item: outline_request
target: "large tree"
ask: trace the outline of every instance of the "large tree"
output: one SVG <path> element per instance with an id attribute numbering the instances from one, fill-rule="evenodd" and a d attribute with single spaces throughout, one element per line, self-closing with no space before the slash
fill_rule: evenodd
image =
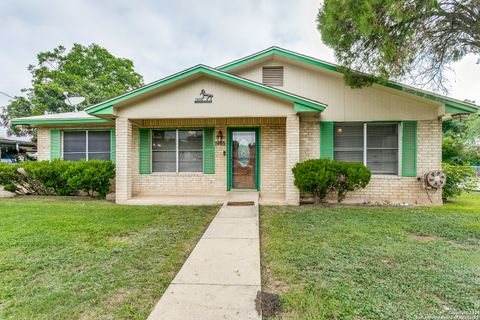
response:
<path id="1" fill-rule="evenodd" d="M 85 46 L 76 43 L 69 51 L 63 46 L 59 46 L 50 51 L 42 52 L 37 55 L 37 64 L 29 65 L 28 69 L 32 76 L 31 88 L 21 89 L 25 96 L 15 96 L 4 109 L 1 118 L 2 124 L 9 128 L 10 132 L 19 135 L 29 133 L 9 126 L 10 119 L 24 116 L 41 115 L 45 113 L 53 113 L 75 111 L 72 107 L 65 104 L 63 92 L 68 92 L 70 96 L 84 96 L 87 100 L 79 106 L 80 110 L 88 106 L 102 101 L 142 85 L 144 80 L 141 75 L 135 72 L 133 61 L 116 57 L 105 49 L 96 44 Z"/>
<path id="2" fill-rule="evenodd" d="M 318 13 L 318 28 L 324 42 L 334 50 L 336 58 L 345 68 L 347 83 L 353 87 L 359 87 L 387 79 L 408 80 L 411 84 L 445 90 L 445 77 L 452 62 L 456 62 L 469 53 L 480 55 L 480 0 L 325 0 Z M 375 77 L 365 77 L 351 70 L 356 70 L 370 74 Z"/>

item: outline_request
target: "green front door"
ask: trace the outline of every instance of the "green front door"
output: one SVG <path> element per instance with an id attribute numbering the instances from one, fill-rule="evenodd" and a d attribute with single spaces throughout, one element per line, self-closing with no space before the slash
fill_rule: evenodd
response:
<path id="1" fill-rule="evenodd" d="M 258 138 L 258 129 L 229 129 L 228 157 L 227 161 L 229 162 L 229 189 L 258 189 L 258 175 L 259 171 L 258 164 L 258 147 L 259 143 Z"/>

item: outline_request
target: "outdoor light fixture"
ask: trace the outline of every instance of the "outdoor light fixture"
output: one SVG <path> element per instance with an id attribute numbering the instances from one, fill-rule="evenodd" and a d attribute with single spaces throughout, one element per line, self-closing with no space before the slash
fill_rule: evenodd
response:
<path id="1" fill-rule="evenodd" d="M 223 132 L 221 130 L 217 133 L 216 140 L 216 145 L 223 145 L 225 144 L 224 139 Z"/>

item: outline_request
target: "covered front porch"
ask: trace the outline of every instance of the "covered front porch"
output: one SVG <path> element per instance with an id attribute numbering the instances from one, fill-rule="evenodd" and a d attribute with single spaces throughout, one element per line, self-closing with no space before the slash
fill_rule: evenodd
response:
<path id="1" fill-rule="evenodd" d="M 300 152 L 300 118 L 296 113 L 282 117 L 258 117 L 183 119 L 129 119 L 121 117 L 116 118 L 116 162 L 117 166 L 116 189 L 116 202 L 127 204 L 221 204 L 229 193 L 255 190 L 259 192 L 261 204 L 299 204 L 299 192 L 293 184 L 291 169 L 299 160 Z M 169 154 L 162 149 L 168 144 L 176 147 L 169 150 L 171 157 L 175 156 L 175 163 L 162 162 Z M 181 144 L 188 145 L 197 140 L 199 147 L 184 151 Z M 178 138 L 169 142 L 160 139 L 168 135 Z M 184 165 L 182 158 L 193 161 Z M 200 161 L 198 165 L 193 162 Z"/>

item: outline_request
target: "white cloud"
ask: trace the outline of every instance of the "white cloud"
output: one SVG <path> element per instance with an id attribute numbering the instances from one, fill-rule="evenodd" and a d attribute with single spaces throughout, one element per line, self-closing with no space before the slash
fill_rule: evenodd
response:
<path id="1" fill-rule="evenodd" d="M 13 95 L 20 94 L 20 89 L 30 85 L 30 76 L 26 68 L 28 64 L 35 63 L 37 52 L 49 50 L 60 44 L 70 47 L 73 42 L 85 44 L 98 43 L 116 55 L 133 60 L 137 71 L 149 82 L 193 65 L 200 63 L 216 66 L 274 45 L 280 46 L 333 62 L 333 55 L 330 49 L 324 46 L 316 29 L 315 19 L 320 0 L 225 0 L 183 0 L 171 1 L 139 0 L 135 1 L 125 0 L 71 0 L 67 1 L 45 0 L 26 0 L 22 1 L 4 0 L 0 3 L 0 17 L 2 33 L 0 52 L 0 90 Z M 480 69 L 472 56 L 455 65 L 456 82 L 452 83 L 451 93 L 455 98 L 480 101 L 480 91 L 477 84 L 480 77 Z M 0 95 L 0 105 L 6 104 L 8 99 Z"/>

